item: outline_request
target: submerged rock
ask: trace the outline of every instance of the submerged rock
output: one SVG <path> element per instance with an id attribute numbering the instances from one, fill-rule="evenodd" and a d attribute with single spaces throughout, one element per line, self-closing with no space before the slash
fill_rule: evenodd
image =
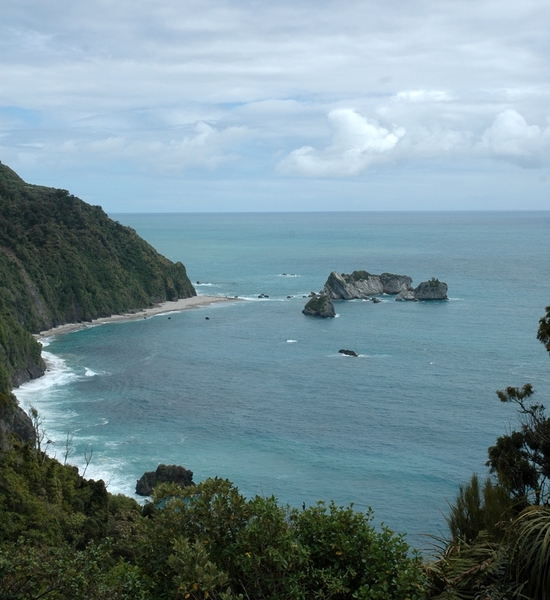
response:
<path id="1" fill-rule="evenodd" d="M 302 313 L 308 316 L 313 316 L 323 318 L 332 318 L 336 315 L 333 303 L 327 294 L 321 294 L 312 296 L 303 309 Z"/>
<path id="2" fill-rule="evenodd" d="M 153 489 L 157 484 L 167 482 L 174 483 L 183 488 L 194 484 L 192 480 L 193 472 L 177 465 L 166 465 L 162 464 L 157 467 L 156 471 L 146 472 L 142 476 L 137 482 L 136 487 L 136 493 L 143 496 L 148 496 L 152 495 Z"/>

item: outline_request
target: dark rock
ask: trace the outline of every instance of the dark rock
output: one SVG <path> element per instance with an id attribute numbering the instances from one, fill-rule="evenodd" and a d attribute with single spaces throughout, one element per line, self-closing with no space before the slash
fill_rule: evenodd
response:
<path id="1" fill-rule="evenodd" d="M 357 357 L 359 356 L 355 351 L 347 349 L 340 349 L 338 352 L 341 354 L 348 356 Z"/>
<path id="2" fill-rule="evenodd" d="M 181 466 L 173 465 L 166 465 L 162 464 L 157 467 L 156 471 L 148 472 L 144 473 L 141 478 L 137 481 L 136 488 L 136 493 L 143 496 L 148 496 L 152 495 L 153 489 L 157 484 L 167 482 L 176 484 L 183 488 L 194 484 L 192 480 L 193 472 Z"/>
<path id="3" fill-rule="evenodd" d="M 12 383 L 13 387 L 18 387 L 27 381 L 41 377 L 44 373 L 46 369 L 45 363 L 41 357 L 38 360 L 29 354 L 26 358 L 26 364 L 25 366 L 15 370 L 12 379 Z"/>
<path id="4" fill-rule="evenodd" d="M 441 282 L 437 278 L 433 278 L 429 281 L 420 283 L 418 287 L 413 291 L 417 300 L 448 300 L 447 292 L 448 288 L 447 283 Z"/>
<path id="5" fill-rule="evenodd" d="M 258 295 L 258 298 L 262 299 L 263 298 L 269 298 L 268 294 L 262 293 Z"/>
<path id="6" fill-rule="evenodd" d="M 209 320 L 211 319 L 207 316 L 206 318 L 205 316 L 205 320 Z"/>
<path id="7" fill-rule="evenodd" d="M 16 398 L 10 394 L 0 393 L 0 452 L 8 450 L 11 446 L 11 438 L 13 437 L 21 442 L 34 445 L 36 437 L 36 433 L 32 421 L 22 408 L 18 406 Z"/>
<path id="8" fill-rule="evenodd" d="M 336 316 L 333 304 L 331 300 L 325 293 L 321 295 L 316 295 L 310 298 L 302 311 L 302 313 L 308 316 L 313 316 L 323 318 L 332 318 Z"/>
<path id="9" fill-rule="evenodd" d="M 373 297 L 372 300 L 373 303 L 381 303 L 381 300 L 379 298 Z"/>

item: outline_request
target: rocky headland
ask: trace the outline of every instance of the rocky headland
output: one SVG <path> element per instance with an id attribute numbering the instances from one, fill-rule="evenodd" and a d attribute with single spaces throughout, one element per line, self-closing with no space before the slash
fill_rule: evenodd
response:
<path id="1" fill-rule="evenodd" d="M 75 197 L 66 190 L 28 184 L 6 165 L 0 163 L 0 342 L 0 448 L 9 448 L 11 435 L 24 442 L 33 441 L 34 430 L 28 417 L 18 405 L 12 389 L 31 379 L 39 377 L 46 371 L 41 354 L 41 345 L 33 335 L 69 324 L 85 324 L 114 315 L 133 314 L 161 303 L 197 297 L 182 262 L 173 263 L 154 249 L 133 230 L 113 220 L 98 206 L 92 206 Z"/>

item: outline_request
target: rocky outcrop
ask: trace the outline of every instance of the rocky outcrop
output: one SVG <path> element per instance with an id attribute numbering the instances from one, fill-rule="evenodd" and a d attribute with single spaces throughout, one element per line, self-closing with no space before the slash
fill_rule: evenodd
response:
<path id="1" fill-rule="evenodd" d="M 414 290 L 410 289 L 411 290 L 405 290 L 396 295 L 395 301 L 417 301 Z"/>
<path id="2" fill-rule="evenodd" d="M 448 284 L 441 282 L 436 278 L 432 278 L 430 281 L 420 283 L 418 287 L 414 289 L 415 296 L 417 300 L 447 300 Z"/>
<path id="3" fill-rule="evenodd" d="M 156 485 L 160 483 L 174 483 L 183 488 L 193 485 L 192 476 L 193 478 L 193 472 L 181 466 L 173 465 L 166 465 L 162 464 L 157 467 L 156 471 L 147 472 L 137 481 L 136 488 L 136 493 L 143 496 L 148 496 L 152 495 L 153 490 Z"/>
<path id="4" fill-rule="evenodd" d="M 341 354 L 348 356 L 356 357 L 360 356 L 353 350 L 347 349 L 340 349 L 338 352 Z"/>
<path id="5" fill-rule="evenodd" d="M 11 438 L 14 437 L 20 442 L 34 445 L 36 436 L 32 421 L 28 415 L 18 406 L 15 398 L 10 394 L 5 394 L 0 391 L 0 453 L 8 450 L 11 446 Z"/>
<path id="6" fill-rule="evenodd" d="M 407 276 L 388 273 L 383 273 L 379 275 L 372 274 L 365 271 L 354 271 L 350 275 L 333 272 L 329 275 L 324 287 L 323 293 L 332 300 L 370 299 L 381 294 L 396 295 L 396 300 L 403 301 L 447 300 L 448 285 L 435 278 L 419 284 L 416 288 L 412 288 L 412 278 Z"/>
<path id="7" fill-rule="evenodd" d="M 412 279 L 409 276 L 386 273 L 379 275 L 372 274 L 365 271 L 353 271 L 351 275 L 334 272 L 330 274 L 324 287 L 324 292 L 332 299 L 342 299 L 346 300 L 357 299 L 364 299 L 384 293 L 393 295 L 409 289 L 412 283 Z"/>
<path id="8" fill-rule="evenodd" d="M 312 295 L 302 311 L 302 313 L 308 316 L 313 316 L 323 318 L 332 318 L 336 315 L 333 303 L 328 295 L 323 293 L 318 295 L 316 294 Z"/>
<path id="9" fill-rule="evenodd" d="M 447 294 L 448 288 L 447 284 L 435 278 L 433 278 L 426 282 L 422 282 L 413 290 L 409 290 L 399 293 L 396 297 L 396 301 L 420 301 L 443 300 L 447 300 L 448 298 Z"/>

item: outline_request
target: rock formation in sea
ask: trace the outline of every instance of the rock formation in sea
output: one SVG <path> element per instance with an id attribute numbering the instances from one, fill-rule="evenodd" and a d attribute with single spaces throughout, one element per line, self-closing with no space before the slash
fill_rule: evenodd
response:
<path id="1" fill-rule="evenodd" d="M 327 294 L 321 293 L 323 294 L 316 294 L 312 295 L 302 311 L 302 313 L 308 316 L 313 316 L 323 318 L 331 318 L 335 317 L 335 311 L 334 306 L 330 298 Z"/>
<path id="2" fill-rule="evenodd" d="M 360 356 L 353 350 L 347 349 L 340 349 L 338 352 L 341 354 L 348 356 L 356 357 Z"/>
<path id="3" fill-rule="evenodd" d="M 147 472 L 143 474 L 136 484 L 136 493 L 143 496 L 148 496 L 152 495 L 153 490 L 156 485 L 160 483 L 174 483 L 183 488 L 194 484 L 192 479 L 193 472 L 177 465 L 168 465 L 160 464 L 155 471 Z"/>
<path id="4" fill-rule="evenodd" d="M 412 283 L 412 279 L 409 276 L 386 273 L 379 275 L 372 274 L 362 270 L 360 271 L 355 271 L 351 274 L 340 274 L 333 271 L 329 276 L 325 284 L 324 289 L 325 293 L 332 299 L 340 300 L 363 299 L 384 293 L 387 294 L 397 294 L 402 291 L 409 289 Z"/>
<path id="5" fill-rule="evenodd" d="M 447 300 L 448 285 L 433 277 L 430 281 L 422 282 L 413 290 L 408 290 L 399 293 L 396 297 L 396 301 L 420 301 L 443 300 Z"/>
<path id="6" fill-rule="evenodd" d="M 423 301 L 428 300 L 444 300 L 448 299 L 447 295 L 448 285 L 435 278 L 419 284 L 416 288 L 412 288 L 412 278 L 408 276 L 386 273 L 379 275 L 372 274 L 366 271 L 354 271 L 350 274 L 342 274 L 332 271 L 324 286 L 323 293 L 331 299 L 336 300 L 368 299 L 381 294 L 395 295 L 397 300 Z"/>

